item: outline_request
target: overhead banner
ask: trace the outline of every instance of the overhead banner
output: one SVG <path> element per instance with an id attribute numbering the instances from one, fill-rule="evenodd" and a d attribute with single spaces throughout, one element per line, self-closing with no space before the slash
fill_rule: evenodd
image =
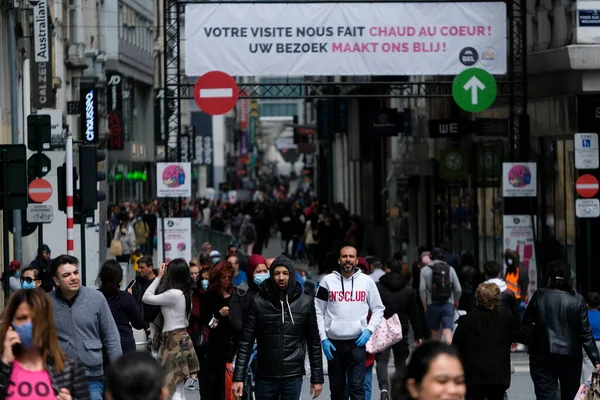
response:
<path id="1" fill-rule="evenodd" d="M 259 3 L 187 4 L 185 14 L 186 75 L 193 77 L 218 69 L 234 76 L 376 75 L 456 75 L 468 67 L 479 67 L 493 74 L 506 74 L 506 4 L 499 2 L 467 3 Z"/>

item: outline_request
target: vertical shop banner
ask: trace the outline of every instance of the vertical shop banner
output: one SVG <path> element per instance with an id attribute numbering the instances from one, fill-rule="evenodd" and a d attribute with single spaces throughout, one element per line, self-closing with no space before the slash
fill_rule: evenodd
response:
<path id="1" fill-rule="evenodd" d="M 537 229 L 537 219 L 532 220 L 531 216 L 527 215 L 505 215 L 503 218 L 503 251 L 508 249 L 516 251 L 519 255 L 521 266 L 521 274 L 526 273 L 529 278 L 528 293 L 530 299 L 537 288 L 537 283 L 538 279 L 534 237 L 538 236 L 535 234 L 534 229 Z"/>
<path id="2" fill-rule="evenodd" d="M 166 218 L 164 221 L 164 246 L 162 244 L 162 228 L 160 218 L 158 221 L 158 240 L 159 260 L 163 260 L 167 263 L 175 259 L 182 258 L 188 263 L 192 257 L 192 226 L 190 218 Z M 164 248 L 164 255 L 162 254 Z"/>
<path id="3" fill-rule="evenodd" d="M 503 187 L 503 197 L 537 197 L 537 163 L 529 163 L 521 162 L 519 163 L 503 163 L 502 173 Z"/>
<path id="4" fill-rule="evenodd" d="M 64 150 L 66 143 L 66 136 L 64 131 L 63 120 L 63 110 L 47 109 L 41 109 L 37 111 L 39 115 L 49 115 L 51 119 L 51 149 L 60 149 Z"/>
<path id="5" fill-rule="evenodd" d="M 80 128 L 80 134 L 86 144 L 97 143 L 98 139 L 98 126 L 97 122 L 98 120 L 97 116 L 98 112 L 98 93 L 95 87 L 82 84 L 80 88 L 80 101 L 81 105 Z"/>
<path id="6" fill-rule="evenodd" d="M 108 142 L 108 150 L 124 150 L 123 129 L 123 92 L 122 79 L 119 74 L 108 74 L 107 79 L 108 83 L 107 102 L 108 127 L 110 135 Z"/>
<path id="7" fill-rule="evenodd" d="M 426 3 L 360 3 L 356 2 L 336 3 L 252 3 L 239 2 L 223 4 L 188 4 L 185 10 L 186 76 L 200 76 L 209 71 L 220 70 L 233 76 L 378 75 L 456 75 L 468 67 L 477 67 L 499 75 L 506 74 L 507 56 L 507 19 L 506 4 L 502 2 Z"/>
<path id="8" fill-rule="evenodd" d="M 53 76 L 52 69 L 52 38 L 49 15 L 49 4 L 48 0 L 41 0 L 33 7 L 34 49 L 34 57 L 31 64 L 31 97 L 34 108 L 53 108 L 55 103 L 55 94 L 53 90 L 52 81 Z"/>
<path id="9" fill-rule="evenodd" d="M 192 184 L 191 163 L 157 163 L 157 197 L 162 198 L 192 197 Z"/>

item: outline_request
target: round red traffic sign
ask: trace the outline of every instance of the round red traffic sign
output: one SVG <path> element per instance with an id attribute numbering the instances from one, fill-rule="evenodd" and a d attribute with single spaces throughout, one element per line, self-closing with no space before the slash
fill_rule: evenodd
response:
<path id="1" fill-rule="evenodd" d="M 37 178 L 32 181 L 29 185 L 28 193 L 31 200 L 38 203 L 42 203 L 50 199 L 52 192 L 52 187 L 48 181 L 44 179 Z"/>
<path id="2" fill-rule="evenodd" d="M 194 88 L 194 94 L 195 102 L 202 111 L 210 115 L 222 115 L 233 109 L 238 99 L 239 93 L 239 88 L 233 77 L 221 71 L 211 71 L 201 76 L 197 81 Z"/>
<path id="3" fill-rule="evenodd" d="M 588 198 L 594 197 L 598 193 L 600 186 L 598 179 L 594 176 L 590 174 L 584 174 L 579 177 L 576 182 L 576 191 L 581 197 Z"/>

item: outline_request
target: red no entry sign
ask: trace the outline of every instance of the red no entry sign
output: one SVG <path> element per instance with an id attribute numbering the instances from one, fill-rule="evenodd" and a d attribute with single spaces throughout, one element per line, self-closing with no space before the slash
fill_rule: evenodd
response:
<path id="1" fill-rule="evenodd" d="M 597 178 L 590 174 L 584 174 L 579 177 L 576 182 L 576 191 L 581 197 L 588 198 L 594 197 L 598 192 L 600 188 L 599 182 Z"/>
<path id="2" fill-rule="evenodd" d="M 29 185 L 28 193 L 31 200 L 38 203 L 42 203 L 50 199 L 52 192 L 52 188 L 50 184 L 47 180 L 38 178 L 33 180 Z"/>
<path id="3" fill-rule="evenodd" d="M 222 115 L 234 108 L 238 98 L 238 86 L 233 77 L 221 71 L 211 71 L 201 76 L 197 81 L 194 88 L 194 96 L 196 103 L 201 110 L 207 114 L 212 115 Z"/>

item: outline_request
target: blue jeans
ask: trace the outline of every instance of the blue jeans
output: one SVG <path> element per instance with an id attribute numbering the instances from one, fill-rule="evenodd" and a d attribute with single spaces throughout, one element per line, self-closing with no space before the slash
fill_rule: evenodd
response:
<path id="1" fill-rule="evenodd" d="M 255 384 L 255 396 L 257 400 L 297 400 L 300 398 L 302 386 L 302 378 L 285 378 L 287 379 L 264 380 L 257 380 Z"/>
<path id="2" fill-rule="evenodd" d="M 328 367 L 331 396 L 331 400 L 346 400 L 345 395 L 347 387 L 349 390 L 349 396 L 351 400 L 365 400 L 365 391 L 366 351 L 365 347 L 357 347 L 355 343 L 356 339 L 348 340 L 337 340 L 331 339 L 332 344 L 335 346 L 336 350 L 333 355 L 333 359 L 328 362 Z"/>
<path id="3" fill-rule="evenodd" d="M 372 366 L 366 367 L 364 386 L 365 388 L 365 398 L 366 400 L 370 400 L 371 398 L 372 390 L 373 368 L 374 364 L 370 365 Z M 349 387 L 347 382 L 346 382 L 345 399 L 349 399 L 350 398 Z"/>
<path id="4" fill-rule="evenodd" d="M 103 400 L 104 384 L 102 381 L 91 381 L 93 382 L 88 382 L 88 387 L 90 395 L 90 400 Z"/>

